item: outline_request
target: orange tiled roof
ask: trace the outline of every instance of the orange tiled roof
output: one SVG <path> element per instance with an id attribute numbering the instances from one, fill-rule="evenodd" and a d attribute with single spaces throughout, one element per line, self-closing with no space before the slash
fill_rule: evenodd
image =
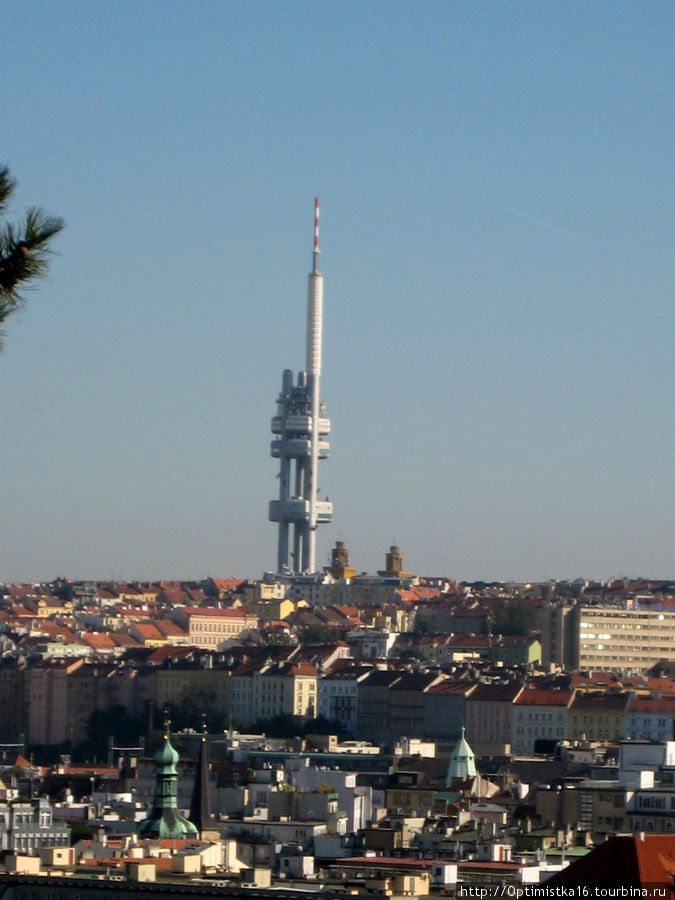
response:
<path id="1" fill-rule="evenodd" d="M 100 650 L 111 650 L 115 648 L 116 644 L 108 633 L 96 632 L 82 632 L 82 640 L 93 648 Z"/>
<path id="2" fill-rule="evenodd" d="M 318 668 L 309 662 L 301 661 L 292 665 L 287 669 L 287 674 L 291 675 L 308 676 L 318 675 Z"/>
<path id="3" fill-rule="evenodd" d="M 149 622 L 145 623 L 135 623 L 133 626 L 133 630 L 144 640 L 163 640 L 165 636 L 153 623 Z"/>
<path id="4" fill-rule="evenodd" d="M 243 583 L 244 579 L 232 578 L 212 578 L 211 580 L 214 585 L 219 591 L 230 592 L 236 589 Z"/>
<path id="5" fill-rule="evenodd" d="M 187 637 L 187 632 L 171 620 L 165 619 L 157 619 L 154 623 L 156 627 L 164 636 L 171 637 Z"/>

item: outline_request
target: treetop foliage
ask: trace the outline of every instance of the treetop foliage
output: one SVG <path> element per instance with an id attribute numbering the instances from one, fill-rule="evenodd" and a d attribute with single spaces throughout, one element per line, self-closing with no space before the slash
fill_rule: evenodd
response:
<path id="1" fill-rule="evenodd" d="M 50 216 L 38 207 L 29 207 L 25 212 L 23 220 L 17 224 L 9 222 L 0 222 L 0 351 L 3 345 L 5 320 L 25 304 L 25 298 L 21 292 L 33 282 L 47 274 L 50 254 L 49 244 L 52 238 L 65 227 L 62 218 Z M 16 183 L 7 166 L 0 166 L 0 216 L 5 217 Z"/>

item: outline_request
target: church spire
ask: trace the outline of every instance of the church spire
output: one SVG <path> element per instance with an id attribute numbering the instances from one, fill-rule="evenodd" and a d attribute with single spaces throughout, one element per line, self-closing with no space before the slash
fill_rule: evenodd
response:
<path id="1" fill-rule="evenodd" d="M 139 824 L 138 833 L 140 838 L 189 838 L 198 836 L 197 828 L 181 814 L 178 808 L 178 771 L 176 767 L 180 757 L 170 741 L 170 721 L 165 717 L 163 740 L 162 746 L 155 756 L 156 774 L 155 792 L 152 808 L 147 818 Z"/>
<path id="2" fill-rule="evenodd" d="M 210 808 L 209 791 L 209 772 L 207 748 L 207 735 L 206 716 L 202 715 L 202 734 L 200 742 L 195 778 L 188 820 L 201 832 L 214 828 L 214 823 Z"/>
<path id="3" fill-rule="evenodd" d="M 477 775 L 475 756 L 465 737 L 465 729 L 463 725 L 460 739 L 454 748 L 451 754 L 445 782 L 446 787 L 450 787 L 458 781 L 464 781 Z"/>

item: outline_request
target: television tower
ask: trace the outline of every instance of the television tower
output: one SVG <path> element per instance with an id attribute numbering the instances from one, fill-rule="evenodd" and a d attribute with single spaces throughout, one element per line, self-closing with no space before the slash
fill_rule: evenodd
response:
<path id="1" fill-rule="evenodd" d="M 272 418 L 271 429 L 276 438 L 271 441 L 271 456 L 280 459 L 279 498 L 269 503 L 269 520 L 278 524 L 277 572 L 312 573 L 316 572 L 315 538 L 317 526 L 332 521 L 332 502 L 318 499 L 318 463 L 329 456 L 329 443 L 325 439 L 330 432 L 330 421 L 325 416 L 324 404 L 320 399 L 321 354 L 323 306 L 323 277 L 319 270 L 319 201 L 315 198 L 313 265 L 308 277 L 305 370 L 298 374 L 297 384 L 293 383 L 292 370 L 283 371 L 281 392 L 277 400 L 277 414 Z M 289 542 L 291 525 L 293 529 L 292 551 Z"/>

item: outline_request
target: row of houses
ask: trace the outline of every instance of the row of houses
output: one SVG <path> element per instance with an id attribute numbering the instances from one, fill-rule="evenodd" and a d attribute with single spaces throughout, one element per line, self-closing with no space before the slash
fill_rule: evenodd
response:
<path id="1" fill-rule="evenodd" d="M 397 642 L 398 649 L 432 661 L 467 652 L 512 664 L 542 663 L 566 670 L 591 668 L 630 671 L 642 671 L 670 658 L 675 631 L 675 587 L 667 582 L 611 582 L 605 585 L 553 583 L 535 585 L 457 584 L 448 580 L 388 577 L 387 573 L 337 578 L 329 571 L 315 576 L 273 576 L 259 581 L 207 578 L 200 582 L 115 583 L 74 583 L 61 578 L 48 585 L 7 584 L 0 587 L 0 625 L 34 618 L 73 617 L 101 631 L 119 631 L 134 621 L 143 642 L 163 640 L 162 633 L 153 633 L 157 620 L 171 619 L 189 633 L 188 642 L 215 649 L 218 637 L 225 640 L 240 632 L 236 622 L 199 621 L 216 607 L 226 607 L 233 619 L 248 610 L 248 618 L 240 630 L 264 624 L 300 633 L 312 624 L 342 630 L 360 622 L 363 609 L 369 609 L 368 625 L 410 636 Z M 174 610 L 183 609 L 183 623 L 178 622 Z M 186 617 L 185 609 L 195 618 L 194 625 Z"/>
<path id="2" fill-rule="evenodd" d="M 352 659 L 346 642 L 324 645 L 232 647 L 222 653 L 190 647 L 146 648 L 116 660 L 43 660 L 33 665 L 9 657 L 0 662 L 0 705 L 7 712 L 0 723 L 0 741 L 18 740 L 21 735 L 31 744 L 78 743 L 85 740 L 92 712 L 121 706 L 130 716 L 146 722 L 148 707 L 199 706 L 223 727 L 245 727 L 278 717 L 292 717 L 306 723 L 318 717 L 334 722 L 346 735 L 380 744 L 392 745 L 403 737 L 422 737 L 442 741 L 455 741 L 464 725 L 470 741 L 480 755 L 551 753 L 560 741 L 673 740 L 675 717 L 675 682 L 667 677 L 620 679 L 609 674 L 572 673 L 568 676 L 543 676 L 473 662 L 458 664 L 445 671 L 435 667 L 413 666 L 397 660 L 374 663 Z"/>

